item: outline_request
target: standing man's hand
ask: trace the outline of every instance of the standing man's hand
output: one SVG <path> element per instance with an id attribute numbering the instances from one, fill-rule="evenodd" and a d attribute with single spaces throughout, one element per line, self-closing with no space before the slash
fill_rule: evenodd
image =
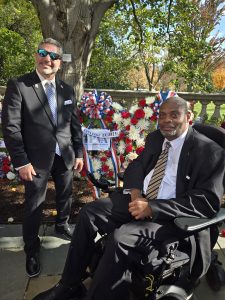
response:
<path id="1" fill-rule="evenodd" d="M 33 181 L 33 176 L 36 176 L 36 173 L 32 165 L 30 164 L 27 165 L 23 167 L 22 167 L 18 170 L 20 178 L 23 180 L 28 181 Z"/>
<path id="2" fill-rule="evenodd" d="M 84 163 L 82 158 L 76 158 L 74 164 L 74 169 L 79 172 L 81 172 L 81 171 L 83 168 Z"/>

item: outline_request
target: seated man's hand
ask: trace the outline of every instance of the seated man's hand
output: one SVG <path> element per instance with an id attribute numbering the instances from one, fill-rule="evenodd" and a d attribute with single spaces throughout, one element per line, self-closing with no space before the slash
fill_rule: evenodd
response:
<path id="1" fill-rule="evenodd" d="M 152 211 L 150 207 L 149 208 L 149 203 L 147 202 L 145 198 L 141 197 L 140 198 L 136 198 L 136 200 L 130 202 L 129 205 L 129 211 L 131 214 L 136 220 L 148 218 L 151 218 L 152 214 Z"/>

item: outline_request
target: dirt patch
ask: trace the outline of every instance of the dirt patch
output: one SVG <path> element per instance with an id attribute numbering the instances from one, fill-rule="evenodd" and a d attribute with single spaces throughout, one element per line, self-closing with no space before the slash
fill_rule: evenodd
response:
<path id="1" fill-rule="evenodd" d="M 9 219 L 13 217 L 13 223 L 21 223 L 23 215 L 24 189 L 23 184 L 9 181 L 0 181 L 0 224 L 9 223 Z M 94 200 L 91 186 L 85 178 L 80 179 L 76 178 L 73 183 L 73 200 L 71 212 L 70 222 L 75 223 L 77 215 L 83 205 Z M 54 183 L 50 180 L 48 183 L 48 188 L 46 198 L 44 205 L 42 221 L 44 223 L 49 223 L 54 222 L 55 216 L 54 217 L 55 209 L 55 194 Z M 225 207 L 225 195 L 222 202 L 222 207 Z M 107 194 L 102 193 L 102 197 L 107 197 Z"/>
<path id="2" fill-rule="evenodd" d="M 13 223 L 21 223 L 22 221 L 23 212 L 24 204 L 23 206 L 24 198 L 24 187 L 22 183 L 18 183 L 7 181 L 0 181 L 0 223 L 8 223 L 9 218 L 13 218 Z M 93 196 L 91 187 L 86 179 L 75 179 L 73 185 L 73 200 L 71 214 L 70 222 L 73 223 L 75 222 L 77 215 L 82 206 L 91 201 L 93 201 Z M 55 209 L 55 194 L 54 183 L 50 180 L 48 183 L 48 188 L 46 198 L 44 205 L 42 221 L 46 223 L 54 222 L 55 216 L 54 217 Z"/>

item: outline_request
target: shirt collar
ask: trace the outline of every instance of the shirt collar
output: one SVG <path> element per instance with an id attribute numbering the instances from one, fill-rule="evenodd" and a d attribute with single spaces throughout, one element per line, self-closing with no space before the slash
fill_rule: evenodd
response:
<path id="1" fill-rule="evenodd" d="M 172 148 L 175 149 L 180 146 L 182 146 L 186 137 L 188 131 L 188 127 L 179 137 L 171 141 L 169 141 L 169 140 L 165 138 L 163 144 L 163 149 L 165 148 L 165 144 L 166 142 L 170 142 Z"/>
<path id="2" fill-rule="evenodd" d="M 45 89 L 45 84 L 48 83 L 52 83 L 55 89 L 56 87 L 55 78 L 54 78 L 51 80 L 47 80 L 39 73 L 37 69 L 36 68 L 36 72 L 39 78 L 44 89 Z"/>

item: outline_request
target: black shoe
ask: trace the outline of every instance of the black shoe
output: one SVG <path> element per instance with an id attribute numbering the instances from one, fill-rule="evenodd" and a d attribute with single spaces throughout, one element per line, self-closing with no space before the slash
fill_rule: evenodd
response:
<path id="1" fill-rule="evenodd" d="M 26 271 L 29 277 L 34 277 L 39 275 L 40 273 L 40 266 L 39 255 L 37 254 L 32 255 L 34 256 L 27 256 L 26 261 Z"/>
<path id="2" fill-rule="evenodd" d="M 65 238 L 69 240 L 71 240 L 73 233 L 73 231 L 71 227 L 67 224 L 61 226 L 56 224 L 55 226 L 55 230 L 56 234 L 60 235 Z"/>
<path id="3" fill-rule="evenodd" d="M 60 282 L 55 285 L 55 286 L 48 290 L 39 294 L 32 299 L 35 300 L 80 300 L 84 297 L 86 293 L 86 289 L 85 288 L 82 284 L 78 286 L 73 288 L 66 287 Z"/>

